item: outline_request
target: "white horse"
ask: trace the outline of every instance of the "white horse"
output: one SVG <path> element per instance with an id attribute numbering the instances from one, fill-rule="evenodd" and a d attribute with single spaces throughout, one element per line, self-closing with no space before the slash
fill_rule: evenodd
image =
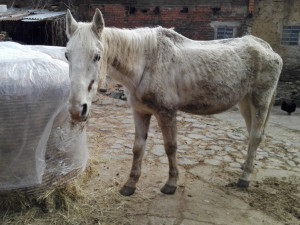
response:
<path id="1" fill-rule="evenodd" d="M 238 179 L 238 187 L 248 187 L 253 166 L 253 162 L 269 116 L 273 102 L 276 88 L 282 67 L 282 60 L 279 55 L 275 53 L 267 43 L 260 39 L 252 36 L 232 39 L 208 41 L 197 41 L 191 40 L 177 33 L 173 30 L 160 27 L 152 28 L 127 29 L 105 28 L 101 12 L 97 9 L 91 23 L 76 23 L 69 10 L 66 17 L 66 32 L 69 39 L 66 50 L 66 56 L 69 61 L 71 82 L 70 113 L 72 118 L 77 121 L 87 120 L 92 98 L 96 93 L 98 81 L 98 66 L 105 67 L 100 69 L 107 70 L 108 74 L 121 83 L 128 89 L 128 101 L 133 110 L 135 125 L 135 139 L 133 149 L 133 162 L 129 179 L 120 191 L 120 193 L 127 196 L 134 193 L 136 185 L 141 173 L 141 166 L 151 115 L 155 116 L 162 131 L 165 149 L 169 162 L 169 177 L 161 192 L 171 194 L 175 193 L 178 176 L 178 168 L 176 158 L 177 140 L 176 115 L 178 110 L 199 115 L 207 115 L 222 112 L 237 104 L 246 122 L 249 138 L 248 155 L 244 165 L 242 176 Z"/>

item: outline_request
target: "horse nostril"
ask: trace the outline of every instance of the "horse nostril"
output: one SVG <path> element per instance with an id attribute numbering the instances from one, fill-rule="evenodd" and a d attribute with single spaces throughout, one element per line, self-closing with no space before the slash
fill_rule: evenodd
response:
<path id="1" fill-rule="evenodd" d="M 87 111 L 87 104 L 84 104 L 82 105 L 83 107 L 81 116 L 85 117 L 84 116 L 86 115 Z"/>

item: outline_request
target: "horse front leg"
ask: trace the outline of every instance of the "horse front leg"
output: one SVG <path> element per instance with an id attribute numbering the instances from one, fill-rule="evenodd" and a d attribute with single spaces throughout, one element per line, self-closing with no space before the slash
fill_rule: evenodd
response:
<path id="1" fill-rule="evenodd" d="M 151 116 L 150 114 L 142 114 L 136 111 L 133 111 L 134 118 L 135 124 L 135 139 L 133 149 L 133 158 L 132 167 L 130 173 L 130 175 L 127 181 L 120 191 L 121 194 L 125 196 L 129 196 L 133 194 L 134 193 L 136 188 L 136 184 L 138 181 L 141 174 L 141 167 L 143 156 L 144 155 L 147 136 L 147 132 L 148 133 Z"/>
<path id="2" fill-rule="evenodd" d="M 177 188 L 177 182 L 179 173 L 177 163 L 176 157 L 177 147 L 177 136 L 176 115 L 176 110 L 175 112 L 167 111 L 169 112 L 164 112 L 160 113 L 157 117 L 159 125 L 162 131 L 164 142 L 165 151 L 167 155 L 169 163 L 169 177 L 165 185 L 161 188 L 161 192 L 165 194 L 174 194 Z"/>

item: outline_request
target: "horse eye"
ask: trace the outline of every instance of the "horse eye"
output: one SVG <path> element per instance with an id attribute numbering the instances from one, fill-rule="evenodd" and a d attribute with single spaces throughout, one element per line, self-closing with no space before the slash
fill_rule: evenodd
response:
<path id="1" fill-rule="evenodd" d="M 95 62 L 100 60 L 101 58 L 100 54 L 96 54 L 93 60 Z"/>
<path id="2" fill-rule="evenodd" d="M 68 54 L 65 52 L 65 57 L 68 61 L 69 59 Z"/>

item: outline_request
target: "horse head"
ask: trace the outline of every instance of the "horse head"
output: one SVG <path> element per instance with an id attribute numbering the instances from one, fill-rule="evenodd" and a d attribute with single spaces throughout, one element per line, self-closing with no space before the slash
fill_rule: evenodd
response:
<path id="1" fill-rule="evenodd" d="M 69 10 L 67 11 L 66 20 L 66 32 L 68 39 L 65 55 L 69 63 L 69 74 L 71 82 L 71 91 L 69 101 L 69 111 L 72 119 L 79 122 L 87 120 L 89 113 L 92 100 L 97 91 L 98 83 L 98 74 L 101 58 L 103 54 L 103 47 L 100 40 L 104 27 L 104 22 L 102 14 L 99 9 L 97 9 L 91 23 L 76 22 Z"/>

